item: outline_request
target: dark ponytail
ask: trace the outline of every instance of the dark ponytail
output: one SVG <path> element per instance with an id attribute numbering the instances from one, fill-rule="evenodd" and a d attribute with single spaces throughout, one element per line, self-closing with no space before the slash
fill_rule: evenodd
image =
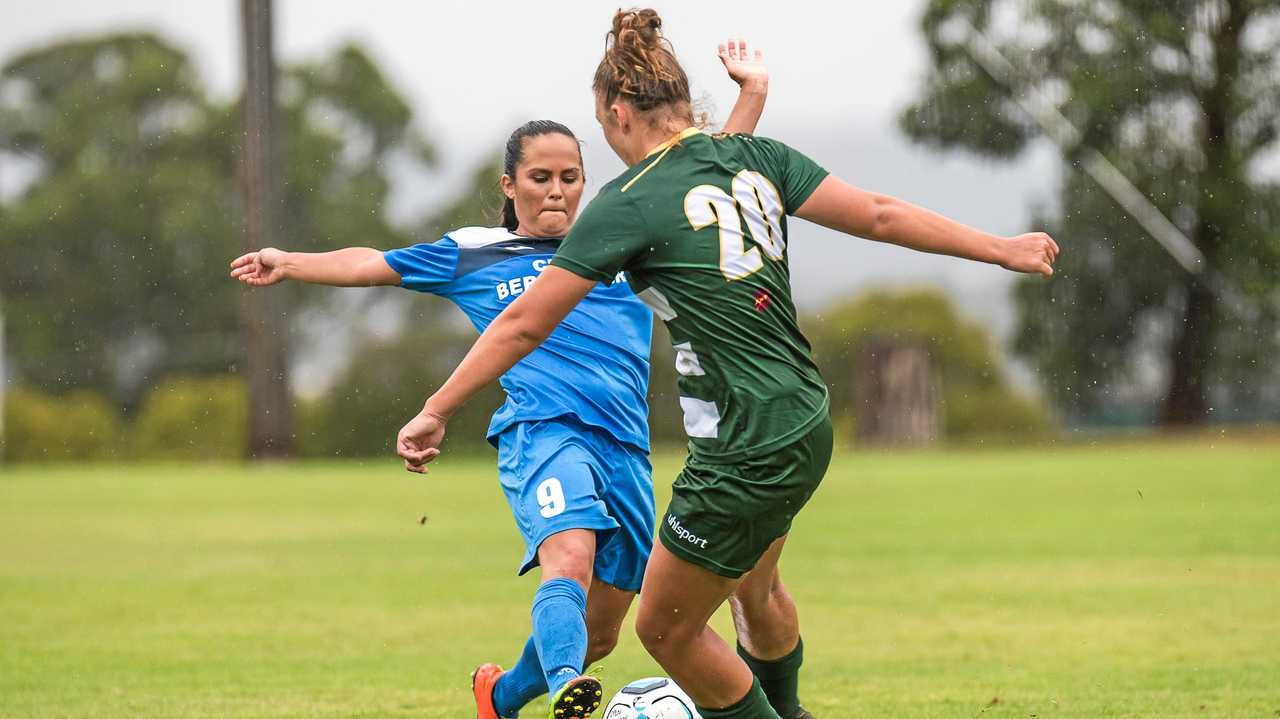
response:
<path id="1" fill-rule="evenodd" d="M 563 124 L 547 120 L 535 120 L 518 127 L 510 136 L 505 147 L 503 173 L 514 180 L 516 176 L 516 169 L 524 159 L 524 139 L 549 134 L 561 134 L 577 142 L 576 136 Z M 513 232 L 519 227 L 514 200 L 505 197 L 500 213 L 500 225 Z"/>

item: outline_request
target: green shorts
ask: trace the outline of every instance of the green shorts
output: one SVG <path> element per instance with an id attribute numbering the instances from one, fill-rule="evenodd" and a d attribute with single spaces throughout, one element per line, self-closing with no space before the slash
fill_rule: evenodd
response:
<path id="1" fill-rule="evenodd" d="M 673 496 L 659 528 L 659 537 L 666 548 L 680 558 L 722 576 L 735 579 L 750 571 L 774 541 L 788 533 L 794 518 L 807 502 L 822 480 L 831 459 L 833 440 L 831 419 L 827 416 L 802 438 L 766 456 L 728 464 L 711 464 L 691 457 L 673 485 Z"/>

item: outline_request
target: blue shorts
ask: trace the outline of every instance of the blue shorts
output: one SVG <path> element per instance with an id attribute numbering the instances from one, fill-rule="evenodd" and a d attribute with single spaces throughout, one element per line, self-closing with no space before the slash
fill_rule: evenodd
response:
<path id="1" fill-rule="evenodd" d="M 609 434 L 565 418 L 518 422 L 498 435 L 500 482 L 527 548 L 518 572 L 522 575 L 538 565 L 537 548 L 550 535 L 571 529 L 595 529 L 597 537 L 594 577 L 625 591 L 638 591 L 653 543 L 655 516 L 651 466 L 644 450 L 619 442 Z"/>

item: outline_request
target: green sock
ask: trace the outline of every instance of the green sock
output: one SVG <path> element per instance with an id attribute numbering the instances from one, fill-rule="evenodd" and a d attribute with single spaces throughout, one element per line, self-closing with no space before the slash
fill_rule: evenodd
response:
<path id="1" fill-rule="evenodd" d="M 778 659 L 766 661 L 751 656 L 741 644 L 737 644 L 737 652 L 756 676 L 770 704 L 782 719 L 791 719 L 799 714 L 800 708 L 798 689 L 799 670 L 803 662 L 803 643 L 801 639 L 790 653 Z"/>
<path id="2" fill-rule="evenodd" d="M 753 679 L 753 686 L 742 699 L 730 706 L 722 709 L 711 709 L 698 706 L 697 711 L 705 719 L 780 719 L 777 713 L 772 709 L 759 681 Z"/>

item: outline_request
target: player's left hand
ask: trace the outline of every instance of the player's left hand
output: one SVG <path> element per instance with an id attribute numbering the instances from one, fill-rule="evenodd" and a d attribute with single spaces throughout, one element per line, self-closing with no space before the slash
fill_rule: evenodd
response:
<path id="1" fill-rule="evenodd" d="M 429 412 L 424 409 L 400 430 L 397 441 L 397 454 L 404 459 L 406 471 L 423 474 L 428 473 L 425 465 L 436 458 L 440 453 L 439 446 L 445 434 L 446 420 L 438 415 Z"/>
<path id="2" fill-rule="evenodd" d="M 1042 232 L 1033 232 L 1002 240 L 1002 256 L 999 264 L 1009 270 L 1026 273 L 1036 273 L 1048 277 L 1053 275 L 1053 265 L 1059 252 L 1058 244 L 1047 234 Z"/>
<path id="3" fill-rule="evenodd" d="M 767 89 L 768 83 L 768 72 L 760 50 L 755 50 L 753 55 L 749 53 L 746 41 L 740 38 L 736 40 L 731 39 L 718 46 L 718 55 L 725 67 L 730 77 L 743 88 L 753 87 L 760 89 Z"/>

